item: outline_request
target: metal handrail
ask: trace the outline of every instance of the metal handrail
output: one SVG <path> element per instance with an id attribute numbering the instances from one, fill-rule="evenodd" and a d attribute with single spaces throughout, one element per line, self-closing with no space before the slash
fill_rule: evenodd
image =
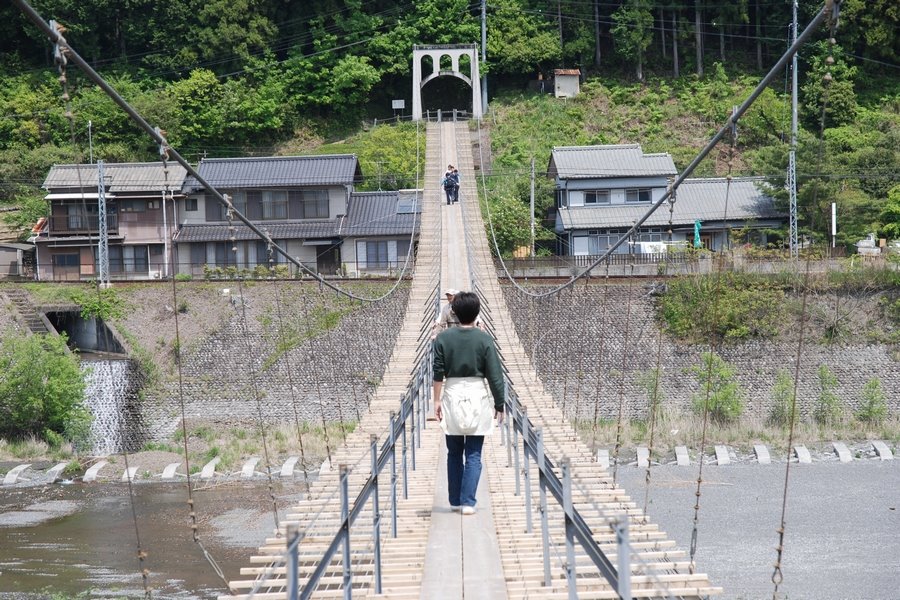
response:
<path id="1" fill-rule="evenodd" d="M 397 517 L 396 489 L 397 471 L 397 441 L 402 441 L 402 467 L 404 474 L 404 498 L 408 497 L 408 487 L 406 483 L 407 454 L 406 437 L 410 431 L 410 466 L 415 470 L 415 449 L 417 445 L 421 446 L 421 435 L 415 435 L 425 428 L 425 414 L 429 408 L 431 355 L 430 351 L 420 358 L 414 372 L 414 376 L 401 400 L 399 413 L 391 413 L 389 434 L 378 449 L 376 435 L 371 438 L 372 471 L 351 505 L 348 496 L 348 485 L 349 469 L 344 465 L 340 465 L 341 498 L 342 512 L 340 525 L 314 570 L 300 589 L 298 569 L 289 569 L 289 575 L 295 579 L 288 582 L 289 597 L 304 599 L 311 597 L 338 550 L 343 549 L 344 598 L 352 598 L 352 567 L 350 559 L 350 531 L 371 498 L 373 503 L 374 579 L 375 593 L 381 593 L 380 537 L 381 518 L 379 513 L 377 496 L 379 488 L 378 478 L 387 465 L 391 464 L 391 537 L 397 537 L 396 521 Z M 296 555 L 298 540 L 288 538 L 288 552 Z M 407 425 L 407 419 L 411 420 L 411 426 Z"/>

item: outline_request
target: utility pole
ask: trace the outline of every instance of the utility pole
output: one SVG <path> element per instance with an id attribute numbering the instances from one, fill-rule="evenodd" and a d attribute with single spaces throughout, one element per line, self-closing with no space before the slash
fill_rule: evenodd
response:
<path id="1" fill-rule="evenodd" d="M 797 53 L 792 56 L 792 67 L 791 108 L 792 112 L 791 137 L 787 178 L 787 185 L 789 189 L 789 241 L 791 258 L 799 257 L 798 235 L 797 193 L 796 172 L 796 153 L 798 120 L 797 105 L 797 87 L 798 83 L 797 66 Z M 791 44 L 795 43 L 798 35 L 797 12 L 797 0 L 793 0 L 793 19 L 791 33 Z"/>
<path id="2" fill-rule="evenodd" d="M 98 256 L 99 283 L 101 287 L 109 287 L 109 266 L 108 243 L 107 212 L 106 208 L 104 164 L 103 160 L 98 160 L 98 225 L 99 233 Z M 88 219 L 88 227 L 90 226 Z"/>
<path id="3" fill-rule="evenodd" d="M 92 122 L 93 121 L 89 120 L 88 125 L 89 150 L 89 160 L 90 164 L 93 164 L 92 141 Z"/>
<path id="4" fill-rule="evenodd" d="M 482 67 L 483 69 L 486 61 L 486 37 L 487 33 L 486 22 L 486 0 L 482 0 L 481 9 L 481 58 Z M 488 95 L 486 74 L 483 74 L 481 78 L 482 106 L 482 115 L 486 115 L 488 108 Z"/>
<path id="5" fill-rule="evenodd" d="M 530 187 L 530 206 L 531 228 L 531 257 L 535 258 L 535 180 L 535 160 L 533 156 L 531 160 Z"/>

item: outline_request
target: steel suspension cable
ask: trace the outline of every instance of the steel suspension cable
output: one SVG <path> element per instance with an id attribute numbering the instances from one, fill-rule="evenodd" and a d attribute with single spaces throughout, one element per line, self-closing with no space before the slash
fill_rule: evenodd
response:
<path id="1" fill-rule="evenodd" d="M 604 354 L 606 339 L 606 329 L 608 329 L 608 317 L 609 295 L 610 284 L 609 279 L 609 261 L 606 262 L 606 280 L 604 283 L 603 300 L 601 304 L 603 308 L 599 321 L 600 325 L 600 329 L 598 337 L 598 346 L 594 407 L 591 432 L 591 443 L 590 447 L 593 454 L 593 457 L 596 461 L 598 457 L 597 448 L 597 434 L 599 422 L 599 415 L 600 401 L 603 384 L 602 369 L 604 365 Z"/>
<path id="2" fill-rule="evenodd" d="M 88 210 L 81 173 L 81 164 L 83 157 L 75 136 L 75 121 L 68 84 L 67 67 L 69 50 L 65 43 L 55 43 L 54 48 L 54 58 L 59 74 L 58 80 L 62 89 L 61 98 L 65 104 L 64 115 L 68 122 L 72 150 L 76 159 L 76 173 L 81 202 L 82 215 L 88 234 L 88 245 L 93 248 L 93 237 L 91 233 L 90 213 Z M 133 486 L 129 455 L 127 443 L 122 448 L 130 509 L 135 535 L 138 569 L 141 576 L 144 595 L 148 600 L 152 597 L 149 582 L 150 573 L 144 564 L 148 554 L 142 547 Z M 105 304 L 101 290 L 101 281 L 94 277 L 94 287 L 100 312 Z M 63 39 L 61 34 L 65 31 L 63 26 L 51 20 L 50 26 Z M 108 327 L 104 327 L 105 352 L 110 348 Z M 98 203 L 100 202 L 99 189 L 105 183 L 98 180 Z M 98 252 L 93 253 L 96 262 Z M 97 314 L 98 319 L 102 316 Z"/>
<path id="3" fill-rule="evenodd" d="M 803 31 L 767 73 L 741 105 L 735 108 L 731 116 L 668 188 L 664 194 L 650 206 L 645 214 L 634 222 L 631 228 L 626 232 L 600 256 L 581 272 L 571 277 L 568 281 L 557 288 L 537 294 L 549 296 L 559 290 L 570 287 L 579 279 L 581 279 L 610 256 L 627 240 L 638 233 L 643 224 L 677 189 L 694 171 L 710 152 L 729 132 L 733 123 L 737 122 L 776 77 L 780 76 L 781 71 L 794 54 L 813 36 L 819 25 L 826 21 L 839 4 L 841 0 L 827 0 Z M 512 284 L 524 294 L 532 294 L 516 282 L 502 258 L 493 225 L 484 174 L 483 170 L 481 176 L 487 208 L 488 222 L 496 253 L 505 274 Z M 479 127 L 479 144 L 481 148 L 481 128 Z"/>
<path id="4" fill-rule="evenodd" d="M 333 467 L 332 456 L 332 450 L 329 438 L 328 427 L 325 412 L 320 377 L 313 373 L 312 375 L 315 382 L 315 386 L 321 421 L 329 468 Z M 312 347 L 313 333 L 309 308 L 309 299 L 307 295 L 304 295 L 302 304 L 307 336 L 307 364 L 312 365 L 315 358 Z"/>
<path id="5" fill-rule="evenodd" d="M 308 468 L 303 441 L 303 434 L 300 422 L 297 398 L 297 389 L 293 377 L 293 370 L 290 357 L 290 349 L 286 338 L 280 298 L 281 293 L 277 281 L 278 277 L 275 268 L 274 255 L 267 245 L 267 251 L 275 297 L 276 315 L 278 322 L 280 344 L 284 354 L 284 370 L 286 374 L 290 391 L 291 403 L 299 447 L 305 487 L 308 495 L 310 487 Z"/>
<path id="6" fill-rule="evenodd" d="M 159 145 L 166 148 L 170 157 L 183 166 L 190 176 L 224 207 L 228 208 L 230 203 L 225 199 L 224 195 L 199 174 L 200 173 L 168 143 L 162 130 L 151 126 L 137 110 L 133 107 L 100 75 L 77 53 L 56 28 L 47 23 L 33 7 L 25 0 L 11 0 L 54 44 L 60 48 L 60 53 L 73 62 L 105 93 L 145 132 Z M 273 249 L 299 269 L 318 281 L 321 285 L 331 288 L 336 292 L 361 301 L 370 302 L 377 302 L 390 296 L 399 286 L 405 274 L 405 267 L 400 273 L 393 287 L 381 296 L 373 298 L 360 297 L 333 284 L 292 256 L 284 249 L 273 243 Z M 262 240 L 268 239 L 261 229 L 244 215 L 230 206 L 234 216 Z"/>
<path id="7" fill-rule="evenodd" d="M 628 353 L 629 345 L 633 294 L 634 272 L 634 266 L 632 262 L 628 288 L 628 296 L 626 306 L 625 325 L 625 329 L 623 341 L 621 369 L 619 387 L 618 411 L 616 431 L 616 439 L 614 448 L 613 463 L 613 483 L 616 484 L 619 459 L 619 455 L 622 443 L 624 412 L 625 381 L 628 362 Z"/>
<path id="8" fill-rule="evenodd" d="M 272 505 L 272 510 L 277 537 L 281 536 L 277 504 L 272 476 L 273 469 L 270 457 L 262 407 L 261 394 L 257 375 L 258 367 L 253 364 L 255 355 L 247 322 L 246 300 L 243 287 L 243 277 L 237 276 L 238 287 L 241 309 L 241 320 L 242 336 L 246 345 L 247 372 L 250 376 L 252 390 L 257 410 L 257 420 L 262 442 L 266 469 L 267 483 L 269 495 Z M 226 215 L 229 226 L 231 249 L 234 258 L 235 264 L 239 264 L 237 258 L 236 228 L 234 226 L 234 216 L 230 196 L 224 195 L 228 208 Z"/>
<path id="9" fill-rule="evenodd" d="M 791 465 L 791 455 L 797 415 L 797 394 L 800 374 L 802 351 L 804 340 L 808 294 L 810 285 L 810 271 L 812 252 L 807 252 L 797 345 L 795 356 L 794 377 L 792 389 L 786 464 L 779 526 L 776 531 L 778 535 L 778 543 L 776 547 L 776 558 L 771 579 L 773 586 L 773 600 L 777 600 L 779 587 L 783 581 L 782 563 L 785 544 L 786 516 Z M 835 62 L 832 55 L 833 48 L 836 44 L 835 34 L 837 29 L 840 6 L 840 1 L 825 3 L 833 5 L 829 14 L 829 55 L 826 59 L 827 70 L 823 80 L 823 102 L 820 119 L 817 161 L 817 171 L 821 171 L 821 167 L 824 155 L 824 135 L 827 109 L 832 79 L 830 66 Z M 818 180 L 814 180 L 813 199 L 813 207 L 817 206 L 819 189 Z"/>
<path id="10" fill-rule="evenodd" d="M 176 278 L 172 276 L 171 281 L 172 285 L 173 309 L 175 332 L 175 349 L 174 356 L 177 373 L 179 406 L 180 406 L 182 449 L 185 465 L 187 502 L 188 506 L 192 538 L 213 570 L 223 583 L 226 590 L 230 590 L 229 583 L 221 568 L 202 543 L 199 534 L 199 527 L 193 494 L 193 487 L 188 442 L 189 435 L 187 429 L 186 404 L 185 400 L 182 352 L 183 346 L 181 342 L 178 305 L 177 284 Z M 173 257 L 169 257 L 170 265 L 174 272 L 176 265 Z M 164 156 L 163 161 L 164 171 L 167 171 L 167 164 Z"/>
<path id="11" fill-rule="evenodd" d="M 657 338 L 656 361 L 654 370 L 652 386 L 648 400 L 649 422 L 650 420 L 648 448 L 648 463 L 646 468 L 644 498 L 642 511 L 643 515 L 642 521 L 645 525 L 648 521 L 647 516 L 651 484 L 651 469 L 653 462 L 656 424 L 660 416 L 660 381 L 662 374 L 662 355 L 663 339 L 665 331 L 664 324 L 659 322 L 657 332 Z M 669 203 L 669 216 L 668 231 L 671 244 L 675 197 L 673 196 Z M 663 266 L 663 274 L 668 276 L 670 253 L 666 250 Z"/>
<path id="12" fill-rule="evenodd" d="M 703 419 L 697 481 L 690 547 L 690 573 L 694 573 L 697 547 L 703 464 L 707 440 L 707 434 L 713 383 L 713 368 L 721 340 L 718 330 L 719 324 L 722 288 L 722 280 L 724 276 L 724 263 L 725 245 L 719 252 L 715 277 L 715 287 L 712 295 L 713 303 L 711 327 L 709 333 L 710 341 L 709 345 L 710 351 L 706 359 L 705 388 L 703 406 Z M 724 211 L 722 220 L 726 227 L 726 237 L 729 233 L 727 227 L 728 217 L 727 210 L 732 178 L 733 159 L 737 136 L 737 121 L 732 118 L 730 130 L 731 134 L 728 157 Z M 727 237 L 723 244 L 728 243 Z"/>

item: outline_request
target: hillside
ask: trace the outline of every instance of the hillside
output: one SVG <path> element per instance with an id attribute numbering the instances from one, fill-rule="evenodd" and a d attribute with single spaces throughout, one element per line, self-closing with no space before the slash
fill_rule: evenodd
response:
<path id="1" fill-rule="evenodd" d="M 104 5 L 54 0 L 40 3 L 44 16 L 65 23 L 68 39 L 148 121 L 166 130 L 169 142 L 187 159 L 358 150 L 366 179 L 361 190 L 416 185 L 415 139 L 409 128 L 390 136 L 370 124 L 395 118 L 390 99 L 410 99 L 409 49 L 415 44 L 468 44 L 480 40 L 480 6 L 459 1 L 404 3 L 291 3 L 257 0 L 239 5 L 181 0 L 162 4 L 114 2 Z M 521 220 L 528 164 L 533 155 L 541 172 L 551 145 L 641 143 L 645 152 L 670 152 L 682 168 L 785 48 L 790 3 L 657 6 L 622 2 L 559 4 L 541 0 L 503 0 L 489 5 L 486 16 L 488 86 L 492 110 L 488 113 L 495 160 L 491 189 L 509 204 L 510 221 Z M 845 0 L 838 29 L 821 28 L 799 57 L 800 109 L 799 182 L 803 232 L 817 238 L 825 227 L 818 215 L 834 200 L 844 216 L 839 241 L 847 245 L 874 229 L 880 237 L 900 237 L 900 191 L 891 192 L 897 185 L 900 99 L 900 73 L 897 68 L 898 16 L 891 3 Z M 101 158 L 111 162 L 156 160 L 157 149 L 102 92 L 70 66 L 66 74 L 69 107 L 59 99 L 63 91 L 49 58 L 49 46 L 11 3 L 1 6 L 0 71 L 0 204 L 22 206 L 24 210 L 7 215 L 22 233 L 46 210 L 39 187 L 50 165 Z M 735 173 L 770 175 L 779 190 L 787 161 L 787 72 L 742 120 L 733 153 L 726 142 L 696 175 Z M 561 67 L 579 67 L 584 77 L 584 94 L 571 103 L 525 92 L 528 82 Z M 425 88 L 425 108 L 468 108 L 464 82 L 440 77 Z M 799 23 L 809 22 L 822 3 L 801 1 Z M 833 33 L 838 44 L 832 49 L 824 40 Z M 818 124 L 825 105 L 824 130 Z M 825 89 L 826 70 L 833 83 Z M 550 201 L 544 192 L 541 209 Z"/>

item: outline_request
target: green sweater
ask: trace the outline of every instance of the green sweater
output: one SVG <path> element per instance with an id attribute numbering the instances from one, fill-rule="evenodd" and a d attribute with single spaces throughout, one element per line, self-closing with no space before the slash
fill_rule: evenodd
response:
<path id="1" fill-rule="evenodd" d="M 493 339 L 490 335 L 476 328 L 452 327 L 440 333 L 433 343 L 434 353 L 434 381 L 443 381 L 445 377 L 479 377 L 486 378 L 493 396 L 495 409 L 502 412 L 505 401 L 503 371 Z"/>

